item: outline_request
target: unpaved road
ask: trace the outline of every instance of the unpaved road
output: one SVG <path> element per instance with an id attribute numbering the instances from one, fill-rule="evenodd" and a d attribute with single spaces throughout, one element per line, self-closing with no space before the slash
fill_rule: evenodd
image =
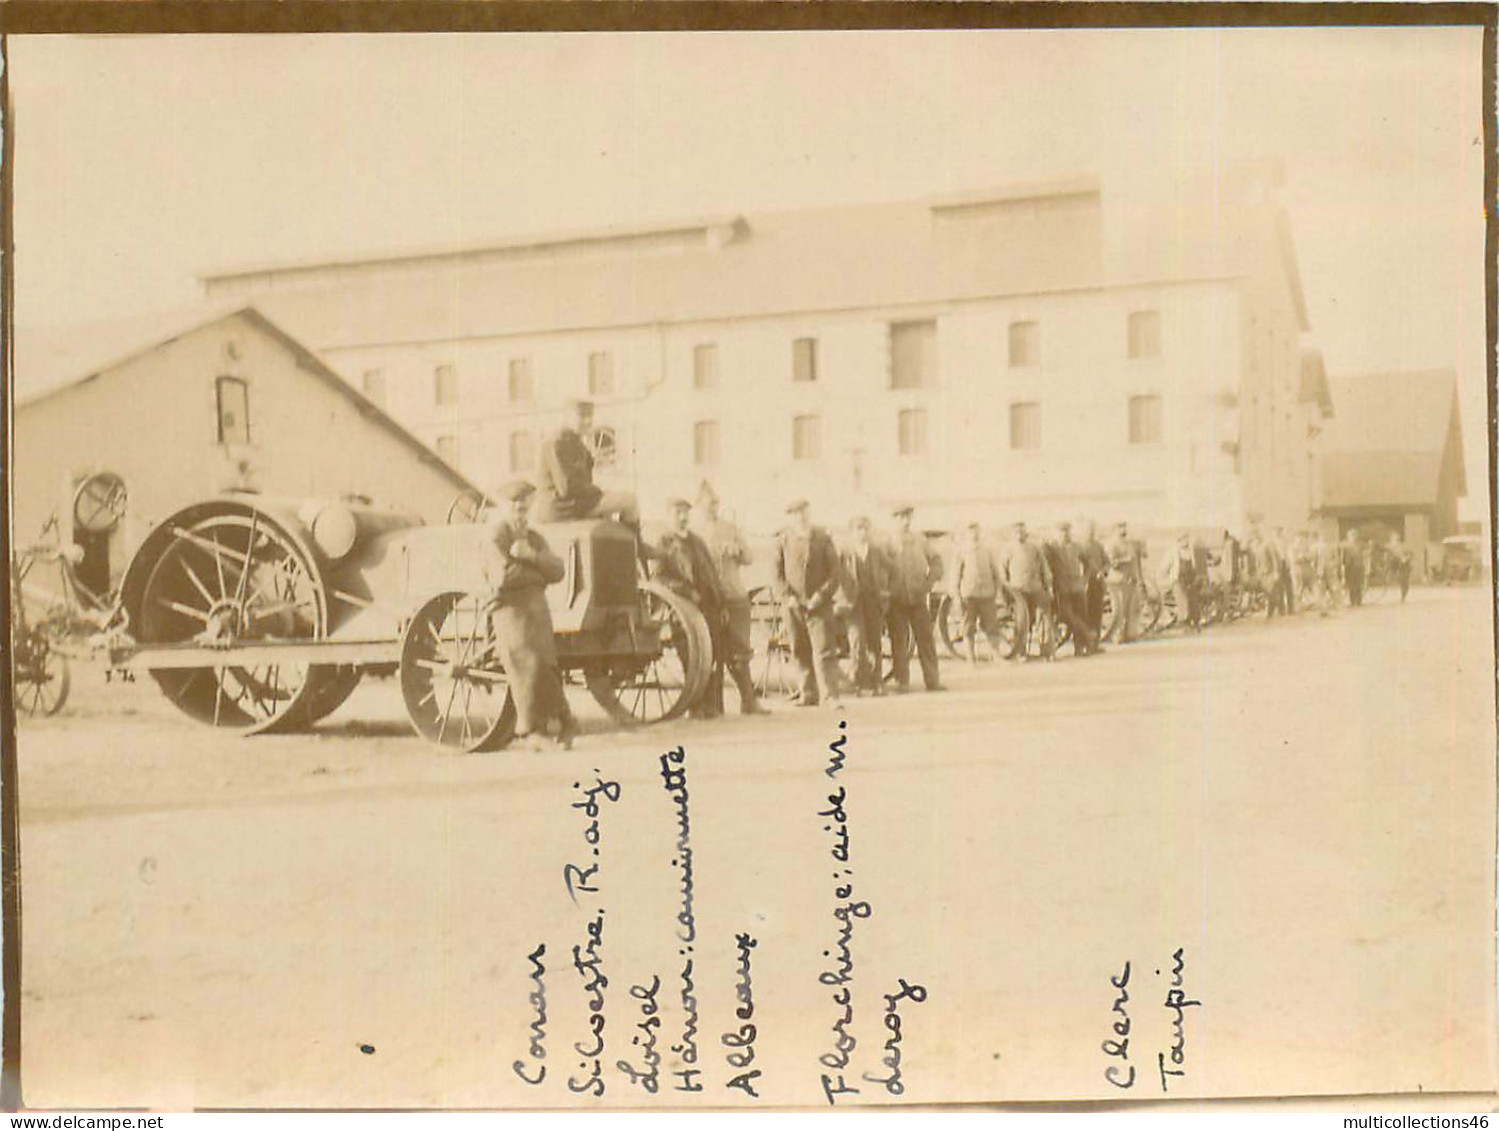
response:
<path id="1" fill-rule="evenodd" d="M 1488 1055 L 1494 775 L 1494 664 L 1485 592 L 1417 591 L 1409 603 L 1150 642 L 1086 661 L 969 671 L 946 664 L 949 693 L 847 702 L 847 765 L 834 782 L 823 775 L 839 716 L 779 706 L 771 719 L 688 722 L 622 735 L 580 700 L 592 723 L 574 752 L 448 756 L 409 734 L 392 681 L 370 683 L 314 734 L 241 740 L 177 717 L 148 681 L 106 687 L 97 673 L 81 673 L 66 716 L 21 726 L 24 1098 L 30 1106 L 469 1106 L 577 1103 L 566 1081 L 587 1079 L 587 994 L 569 956 L 597 911 L 604 910 L 605 1103 L 682 1101 L 671 1089 L 684 1023 L 676 812 L 659 776 L 658 755 L 680 742 L 689 770 L 701 1100 L 739 1102 L 720 1035 L 735 1024 L 735 933 L 752 934 L 757 1089 L 766 1100 L 816 1104 L 841 1009 L 818 979 L 839 939 L 827 793 L 844 785 L 854 900 L 870 904 L 853 931 L 851 1100 L 881 1101 L 884 997 L 904 978 L 928 990 L 924 1004 L 903 1003 L 903 1100 L 1161 1096 L 1157 1058 L 1174 1040 L 1162 993 L 1180 948 L 1190 995 L 1184 1075 L 1169 1079 L 1170 1095 L 1492 1089 Z M 1136 1087 L 1123 1092 L 1104 1081 L 1113 973 L 1133 968 Z M 527 1053 L 531 952 L 546 943 L 548 1080 L 527 1088 L 510 1067 Z M 616 1060 L 644 1064 L 638 987 L 660 978 L 662 1081 L 657 1096 L 629 1083 Z M 579 791 L 601 779 L 620 784 L 619 801 L 600 803 L 598 857 L 592 857 Z M 562 869 L 597 862 L 596 892 L 570 900 Z"/>

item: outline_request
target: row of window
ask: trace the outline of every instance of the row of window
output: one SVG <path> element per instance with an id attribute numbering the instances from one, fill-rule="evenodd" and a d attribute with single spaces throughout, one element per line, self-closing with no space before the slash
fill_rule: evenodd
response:
<path id="1" fill-rule="evenodd" d="M 897 389 L 929 388 L 937 384 L 937 328 L 934 320 L 891 323 L 889 334 L 890 388 Z M 1161 351 L 1160 314 L 1156 310 L 1135 311 L 1127 315 L 1127 355 L 1134 360 L 1158 357 Z M 1018 321 L 1008 324 L 1008 365 L 1013 368 L 1029 368 L 1041 365 L 1040 323 L 1033 321 Z M 515 357 L 508 362 L 507 395 L 510 404 L 527 405 L 535 402 L 535 381 L 530 357 Z M 612 396 L 616 389 L 613 356 L 609 351 L 596 351 L 587 356 L 587 388 L 590 396 L 600 398 Z M 819 342 L 815 337 L 801 337 L 791 343 L 791 377 L 794 382 L 815 382 L 819 377 Z M 693 387 L 703 390 L 717 388 L 721 377 L 717 343 L 701 343 L 692 348 Z M 453 406 L 459 402 L 459 384 L 456 366 L 441 363 L 433 370 L 433 400 L 437 406 Z M 366 397 L 383 404 L 386 394 L 384 371 L 378 368 L 364 371 L 362 385 Z"/>
<path id="2" fill-rule="evenodd" d="M 535 402 L 535 383 L 530 357 L 517 357 L 509 360 L 507 376 L 507 397 L 510 404 L 527 405 Z M 587 389 L 589 397 L 610 398 L 615 392 L 613 355 L 608 350 L 589 353 L 587 367 Z M 454 406 L 459 403 L 460 389 L 457 368 L 451 364 L 440 364 L 433 369 L 432 398 L 436 406 Z M 361 388 L 366 397 L 378 404 L 384 404 L 386 399 L 386 379 L 383 369 L 374 368 L 362 372 Z"/>
<path id="3" fill-rule="evenodd" d="M 1130 445 L 1154 445 L 1162 441 L 1162 401 L 1158 395 L 1143 395 L 1127 398 L 1127 434 Z M 1037 450 L 1042 447 L 1042 410 L 1040 402 L 1013 402 L 1008 409 L 1009 446 L 1012 451 Z M 928 411 L 921 408 L 901 409 L 896 416 L 897 452 L 902 457 L 925 456 L 929 450 Z M 822 420 L 818 414 L 802 414 L 792 417 L 792 458 L 801 462 L 822 459 Z M 722 459 L 721 421 L 701 419 L 693 424 L 692 446 L 694 463 L 701 466 L 718 464 Z M 509 469 L 517 474 L 533 471 L 536 459 L 536 440 L 530 431 L 518 430 L 509 434 Z M 451 465 L 457 466 L 458 443 L 455 435 L 441 435 L 436 440 L 436 452 Z"/>

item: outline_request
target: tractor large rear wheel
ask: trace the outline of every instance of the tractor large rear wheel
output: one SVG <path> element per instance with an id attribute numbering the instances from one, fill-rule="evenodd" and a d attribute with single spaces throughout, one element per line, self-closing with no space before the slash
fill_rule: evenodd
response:
<path id="1" fill-rule="evenodd" d="M 513 738 L 517 713 L 495 645 L 485 601 L 462 592 L 445 592 L 430 599 L 416 612 L 403 637 L 399 676 L 403 698 L 414 729 L 427 740 L 468 753 L 499 749 Z"/>
<path id="2" fill-rule="evenodd" d="M 658 632 L 662 651 L 652 658 L 607 659 L 591 662 L 584 669 L 586 684 L 593 697 L 615 721 L 631 726 L 648 725 L 680 716 L 703 694 L 713 665 L 712 636 L 705 617 L 691 601 L 654 582 L 640 582 L 640 594 L 646 622 Z"/>

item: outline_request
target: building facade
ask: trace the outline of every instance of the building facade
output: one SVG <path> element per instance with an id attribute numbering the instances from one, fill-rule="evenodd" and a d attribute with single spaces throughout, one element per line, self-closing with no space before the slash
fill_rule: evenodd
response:
<path id="1" fill-rule="evenodd" d="M 826 522 L 911 501 L 927 527 L 1088 516 L 1159 528 L 1303 524 L 1317 503 L 1317 434 L 1331 407 L 1317 355 L 1307 348 L 1305 307 L 1283 213 L 1263 182 L 1246 181 L 1229 214 L 1195 236 L 1179 223 L 1161 243 L 1142 236 L 1123 208 L 1124 239 L 1111 236 L 1102 186 L 1088 178 L 929 201 L 694 221 L 662 228 L 538 237 L 348 261 L 238 268 L 204 277 L 209 295 L 252 298 L 311 343 L 328 363 L 481 485 L 535 472 L 536 452 L 570 396 L 597 402 L 604 479 L 638 492 L 647 513 L 709 479 L 745 523 L 773 530 L 787 499 L 806 495 Z"/>

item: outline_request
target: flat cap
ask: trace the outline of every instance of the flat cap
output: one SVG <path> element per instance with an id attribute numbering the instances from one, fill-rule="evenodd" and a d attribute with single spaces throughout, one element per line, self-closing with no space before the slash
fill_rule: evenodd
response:
<path id="1" fill-rule="evenodd" d="M 785 513 L 792 514 L 810 509 L 810 503 L 804 497 L 793 501 L 786 506 Z"/>
<path id="2" fill-rule="evenodd" d="M 586 398 L 576 397 L 570 397 L 566 402 L 566 407 L 570 410 L 576 410 L 584 407 L 591 409 L 595 407 L 594 402 Z"/>
<path id="3" fill-rule="evenodd" d="M 913 514 L 915 509 L 911 504 L 903 503 L 895 506 L 891 512 L 892 516 L 899 516 Z"/>
<path id="4" fill-rule="evenodd" d="M 1057 525 L 1058 529 L 1070 531 L 1073 527 L 1072 521 L 1067 520 L 1062 520 Z"/>
<path id="5" fill-rule="evenodd" d="M 505 483 L 499 490 L 500 497 L 510 501 L 514 501 L 532 496 L 536 489 L 530 481 L 520 478 L 516 478 Z"/>
<path id="6" fill-rule="evenodd" d="M 666 506 L 668 510 L 683 509 L 691 509 L 692 505 L 689 501 L 681 497 L 673 497 L 666 500 Z"/>

